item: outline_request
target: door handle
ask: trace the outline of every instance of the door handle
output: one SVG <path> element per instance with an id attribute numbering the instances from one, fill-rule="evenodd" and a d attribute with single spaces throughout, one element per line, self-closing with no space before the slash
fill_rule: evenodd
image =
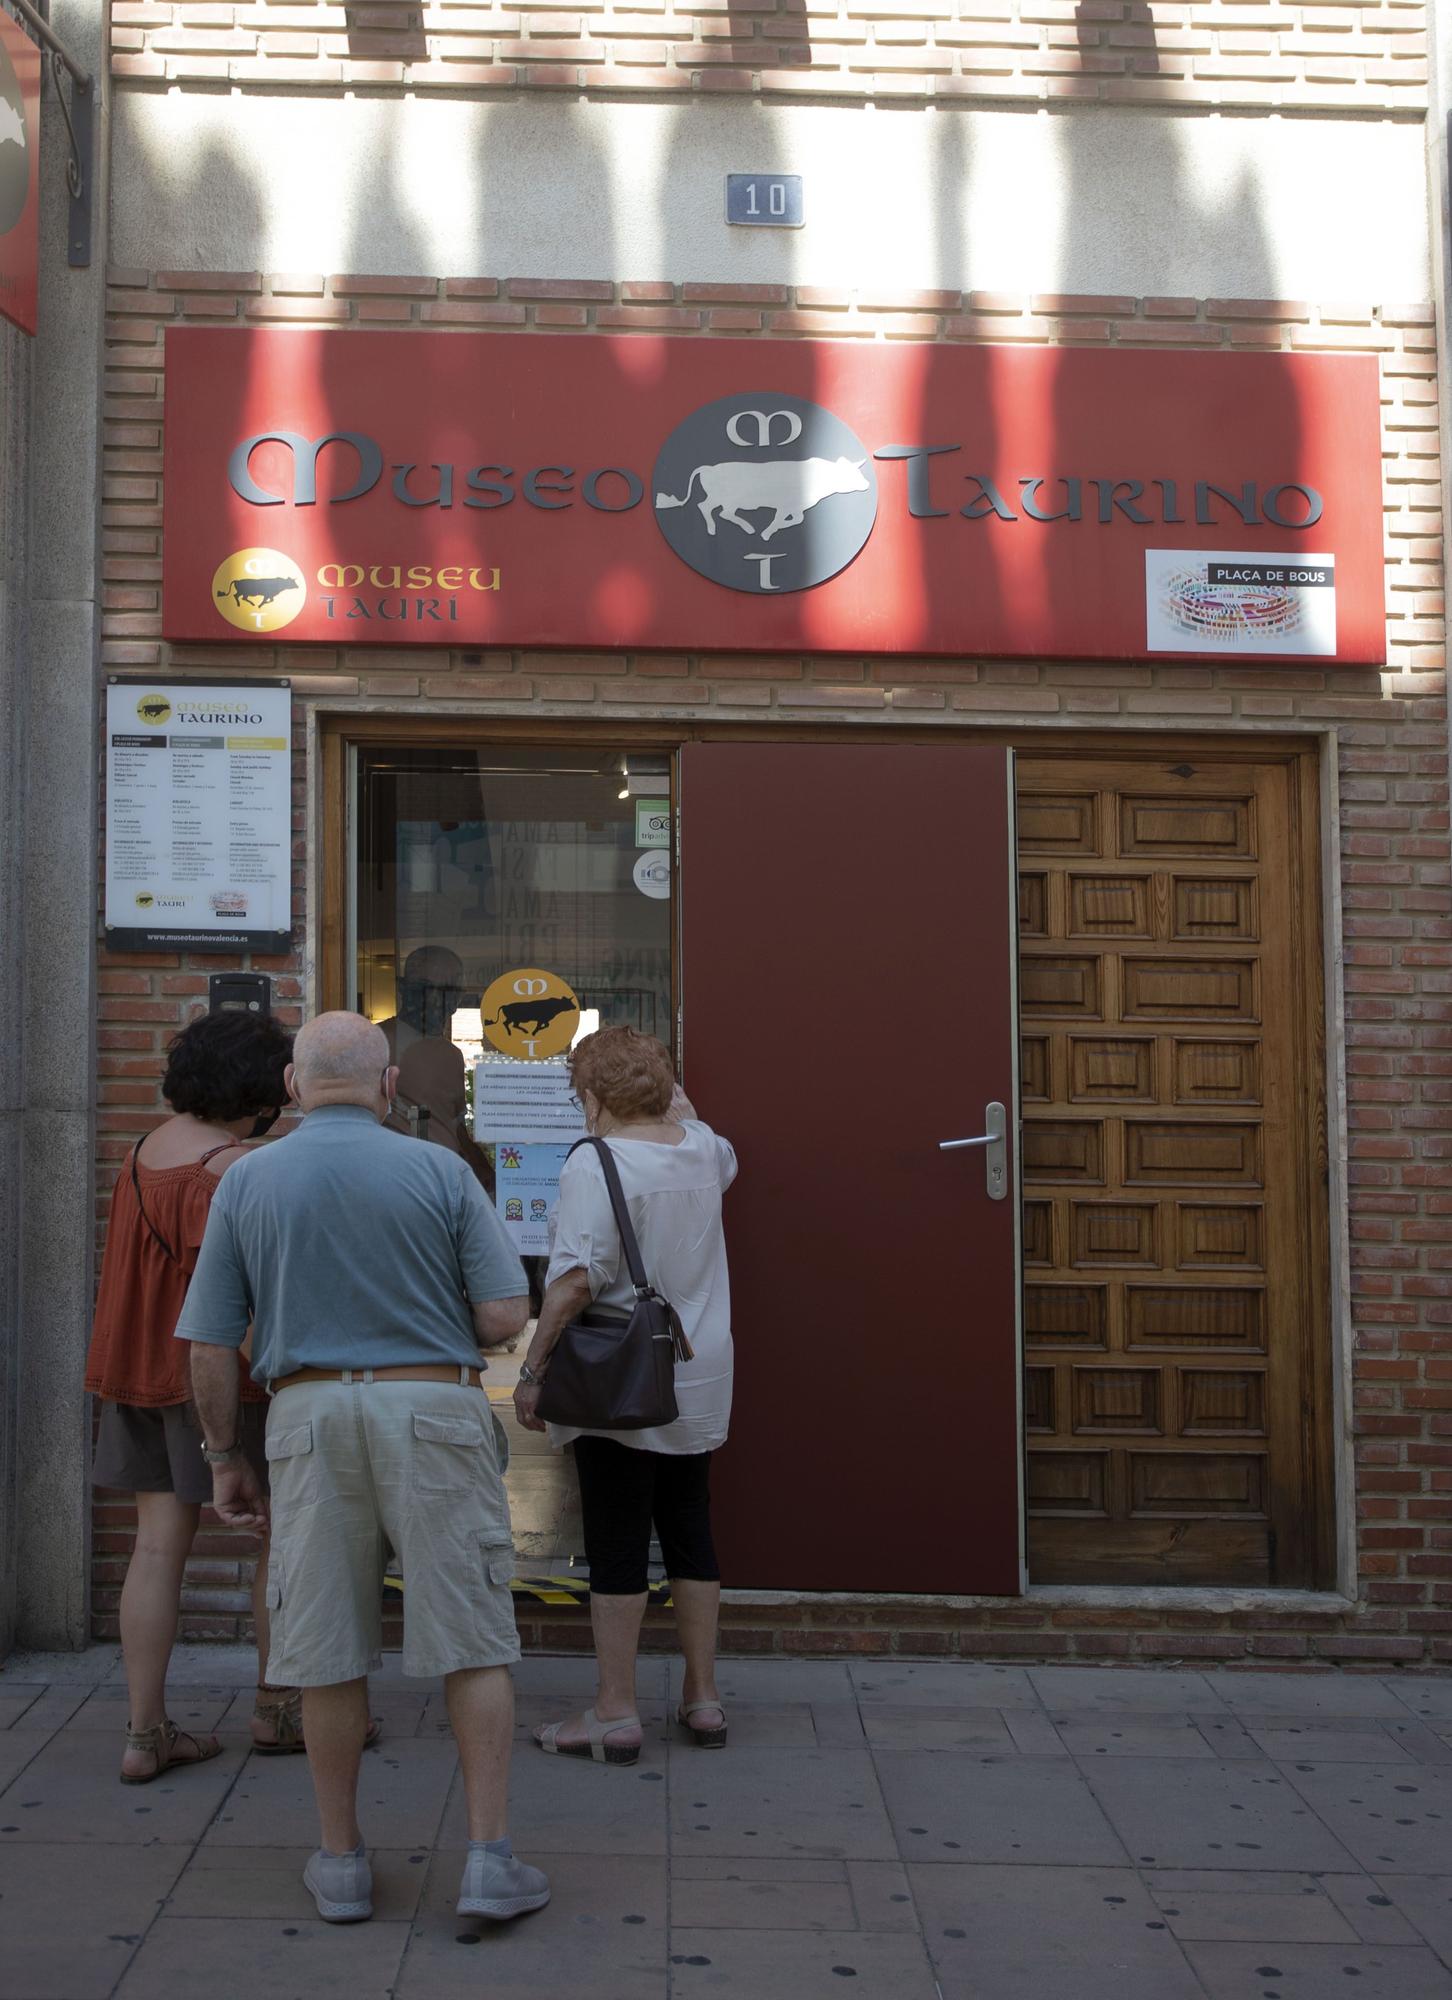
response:
<path id="1" fill-rule="evenodd" d="M 1007 1192 L 1006 1161 L 1006 1112 L 1003 1103 L 995 1101 L 985 1106 L 985 1132 L 979 1135 L 939 1142 L 939 1150 L 947 1151 L 979 1147 L 985 1148 L 985 1173 L 987 1194 L 994 1200 L 1006 1199 Z"/>

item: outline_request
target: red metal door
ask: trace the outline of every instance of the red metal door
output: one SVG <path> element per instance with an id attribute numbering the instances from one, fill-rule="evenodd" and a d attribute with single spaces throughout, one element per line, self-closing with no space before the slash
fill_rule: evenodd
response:
<path id="1" fill-rule="evenodd" d="M 1023 1588 L 1011 753 L 985 746 L 706 743 L 682 750 L 680 896 L 684 1079 L 703 1116 L 736 1144 L 742 1172 L 725 1210 L 737 1359 L 732 1427 L 715 1474 L 716 1528 L 728 1585 L 822 1590 L 1016 1594 Z M 988 1196 L 984 1147 L 942 1152 L 939 1142 L 981 1135 L 990 1103 L 1007 1107 L 1008 1139 L 998 1200 Z"/>

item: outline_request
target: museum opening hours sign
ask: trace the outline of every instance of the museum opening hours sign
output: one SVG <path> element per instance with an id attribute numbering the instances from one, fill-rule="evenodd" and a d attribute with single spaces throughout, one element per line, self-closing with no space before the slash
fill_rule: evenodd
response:
<path id="1" fill-rule="evenodd" d="M 166 331 L 163 631 L 173 641 L 383 645 L 581 647 L 1102 659 L 1194 658 L 1372 664 L 1385 660 L 1378 374 L 1374 356 L 1026 348 L 946 344 L 176 327 Z"/>
<path id="2" fill-rule="evenodd" d="M 105 936 L 112 949 L 287 950 L 291 932 L 291 694 L 288 682 L 186 683 L 112 679 L 106 691 L 107 818 Z"/>

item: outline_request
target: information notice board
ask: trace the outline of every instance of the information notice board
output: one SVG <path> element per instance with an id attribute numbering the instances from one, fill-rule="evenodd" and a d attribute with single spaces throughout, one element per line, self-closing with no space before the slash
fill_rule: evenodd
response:
<path id="1" fill-rule="evenodd" d="M 476 1139 L 492 1147 L 496 1181 L 496 1210 L 518 1255 L 548 1255 L 550 1247 L 549 1217 L 559 1198 L 559 1177 L 572 1146 L 585 1133 L 584 1116 L 564 1060 L 516 1061 L 495 1059 L 478 1062 L 474 1069 L 474 1127 Z"/>
<path id="2" fill-rule="evenodd" d="M 107 810 L 105 937 L 109 948 L 282 952 L 291 937 L 291 693 L 288 681 L 225 683 L 111 679 L 107 689 L 106 730 Z"/>

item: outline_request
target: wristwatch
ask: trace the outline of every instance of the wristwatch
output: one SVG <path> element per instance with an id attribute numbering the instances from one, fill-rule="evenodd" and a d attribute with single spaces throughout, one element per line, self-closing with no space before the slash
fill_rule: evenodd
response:
<path id="1" fill-rule="evenodd" d="M 209 1447 L 204 1440 L 201 1446 L 202 1455 L 207 1464 L 215 1467 L 228 1465 L 243 1456 L 240 1442 L 222 1450 L 215 1450 Z"/>
<path id="2" fill-rule="evenodd" d="M 544 1378 L 538 1374 L 526 1362 L 519 1365 L 519 1381 L 528 1386 L 542 1386 Z"/>

